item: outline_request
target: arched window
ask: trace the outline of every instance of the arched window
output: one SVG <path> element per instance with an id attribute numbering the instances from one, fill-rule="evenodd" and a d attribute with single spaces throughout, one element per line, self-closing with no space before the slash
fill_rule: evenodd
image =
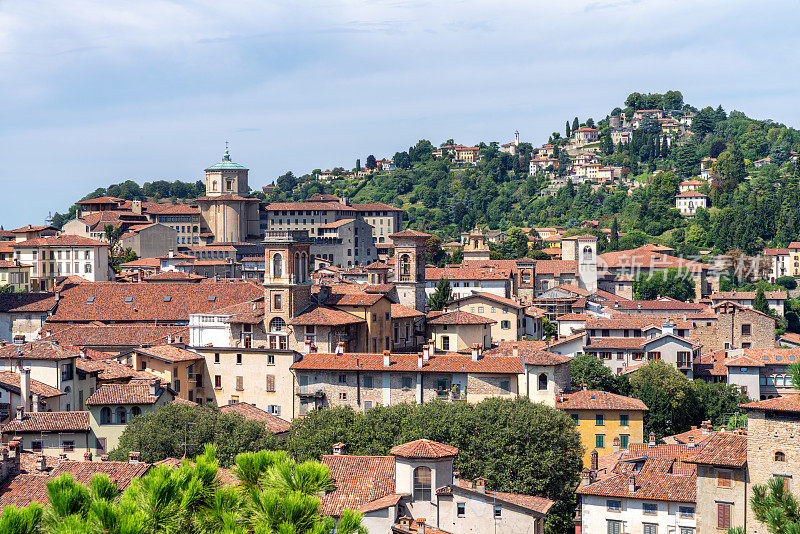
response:
<path id="1" fill-rule="evenodd" d="M 281 317 L 276 317 L 271 320 L 269 324 L 270 332 L 283 332 L 286 327 L 286 322 Z"/>
<path id="2" fill-rule="evenodd" d="M 781 451 L 776 451 L 774 455 L 774 461 L 779 462 L 784 462 L 786 461 L 785 457 L 785 454 Z"/>
<path id="3" fill-rule="evenodd" d="M 301 283 L 300 272 L 301 270 L 300 257 L 299 253 L 295 253 L 294 262 L 294 283 Z"/>
<path id="4" fill-rule="evenodd" d="M 281 254 L 275 254 L 273 257 L 273 278 L 279 278 L 283 276 L 283 260 Z"/>
<path id="5" fill-rule="evenodd" d="M 413 476 L 413 496 L 414 500 L 427 501 L 431 501 L 431 472 L 430 468 L 423 466 L 415 468 Z"/>
<path id="6" fill-rule="evenodd" d="M 548 386 L 548 378 L 546 373 L 541 373 L 538 377 L 538 390 L 542 391 L 547 390 Z"/>
<path id="7" fill-rule="evenodd" d="M 591 246 L 586 245 L 583 249 L 583 257 L 584 261 L 590 261 L 592 260 L 593 252 Z"/>
<path id="8" fill-rule="evenodd" d="M 110 424 L 111 422 L 111 409 L 108 407 L 103 407 L 100 412 L 100 424 Z"/>
<path id="9" fill-rule="evenodd" d="M 301 280 L 304 284 L 307 280 L 307 256 L 304 252 L 301 257 L 301 268 L 302 280 Z"/>
<path id="10" fill-rule="evenodd" d="M 217 183 L 216 181 L 212 181 L 212 191 L 216 191 L 217 187 Z"/>
<path id="11" fill-rule="evenodd" d="M 400 281 L 402 282 L 406 281 L 410 281 L 410 256 L 407 254 L 403 254 L 400 258 Z"/>
<path id="12" fill-rule="evenodd" d="M 116 424 L 127 424 L 127 413 L 124 407 L 118 407 L 116 410 Z"/>
<path id="13" fill-rule="evenodd" d="M 138 406 L 134 406 L 131 411 L 131 416 L 133 417 L 137 416 L 141 414 L 141 410 Z"/>

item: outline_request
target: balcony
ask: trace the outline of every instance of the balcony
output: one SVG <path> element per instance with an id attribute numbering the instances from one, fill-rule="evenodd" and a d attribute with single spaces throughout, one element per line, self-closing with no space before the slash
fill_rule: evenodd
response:
<path id="1" fill-rule="evenodd" d="M 301 397 L 324 398 L 326 393 L 317 386 L 301 386 L 298 388 L 297 395 Z"/>

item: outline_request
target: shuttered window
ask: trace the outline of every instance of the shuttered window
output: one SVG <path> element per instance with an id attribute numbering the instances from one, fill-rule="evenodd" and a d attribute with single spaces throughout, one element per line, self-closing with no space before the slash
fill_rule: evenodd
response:
<path id="1" fill-rule="evenodd" d="M 243 389 L 243 377 L 241 376 L 236 376 L 236 390 L 238 391 L 242 391 Z"/>
<path id="2" fill-rule="evenodd" d="M 275 375 L 268 374 L 267 376 L 266 374 L 266 391 L 269 392 L 275 392 Z"/>
<path id="3" fill-rule="evenodd" d="M 621 534 L 621 521 L 615 520 L 607 520 L 607 534 Z"/>
<path id="4" fill-rule="evenodd" d="M 726 529 L 731 527 L 731 511 L 732 505 L 727 503 L 717 503 L 717 529 Z"/>

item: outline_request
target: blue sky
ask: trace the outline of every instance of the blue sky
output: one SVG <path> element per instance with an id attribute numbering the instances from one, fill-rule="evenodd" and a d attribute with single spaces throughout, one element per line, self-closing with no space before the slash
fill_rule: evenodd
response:
<path id="1" fill-rule="evenodd" d="M 517 128 L 523 140 L 541 144 L 573 116 L 602 118 L 630 93 L 679 89 L 693 105 L 718 105 L 800 128 L 798 57 L 795 40 L 800 21 L 795 5 L 789 2 L 586 0 L 564 2 L 416 1 L 178 1 L 0 0 L 0 149 L 4 165 L 0 173 L 0 222 L 6 229 L 43 221 L 49 210 L 65 211 L 71 203 L 98 187 L 125 180 L 202 179 L 204 168 L 219 159 L 228 139 L 234 160 L 249 166 L 253 189 L 269 183 L 288 169 L 300 174 L 315 168 L 352 167 L 356 158 L 389 156 L 425 137 L 436 144 L 451 137 L 464 144 L 495 140 L 508 142 Z"/>

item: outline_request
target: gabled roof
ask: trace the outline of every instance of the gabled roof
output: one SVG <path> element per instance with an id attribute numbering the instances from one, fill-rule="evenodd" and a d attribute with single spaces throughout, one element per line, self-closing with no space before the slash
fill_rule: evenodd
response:
<path id="1" fill-rule="evenodd" d="M 264 423 L 265 427 L 270 431 L 277 434 L 287 432 L 291 429 L 291 423 L 256 407 L 248 403 L 236 402 L 236 403 L 224 405 L 220 407 L 220 411 L 224 413 L 236 413 L 248 420 L 252 420 Z"/>
<path id="2" fill-rule="evenodd" d="M 474 481 L 464 479 L 460 479 L 457 483 L 450 484 L 437 490 L 437 495 L 451 495 L 460 491 L 465 491 L 474 495 L 479 494 L 486 496 L 493 501 L 497 501 L 507 503 L 544 515 L 551 509 L 556 502 L 546 498 L 530 495 L 496 491 L 487 489 L 482 493 L 477 490 L 474 486 Z"/>
<path id="3" fill-rule="evenodd" d="M 53 343 L 45 341 L 36 341 L 18 345 L 8 345 L 0 346 L 0 359 L 14 359 L 37 360 L 63 360 L 72 358 L 76 358 L 79 354 Z"/>
<path id="4" fill-rule="evenodd" d="M 345 325 L 365 323 L 365 319 L 359 317 L 348 312 L 324 305 L 311 304 L 311 305 L 289 321 L 289 324 L 297 326 L 341 326 Z"/>
<path id="5" fill-rule="evenodd" d="M 693 463 L 726 467 L 739 468 L 743 467 L 747 460 L 747 436 L 733 432 L 716 432 L 710 438 L 703 442 L 696 456 L 685 461 Z"/>
<path id="6" fill-rule="evenodd" d="M 160 396 L 165 390 L 157 387 L 155 396 L 150 395 L 150 385 L 148 380 L 143 384 L 132 383 L 124 384 L 105 384 L 99 387 L 85 402 L 87 406 L 100 405 L 145 404 L 155 404 Z"/>
<path id="7" fill-rule="evenodd" d="M 24 413 L 22 421 L 13 418 L 2 427 L 3 432 L 27 433 L 50 432 L 88 432 L 90 429 L 90 423 L 89 412 L 85 411 L 70 411 L 66 412 L 34 412 Z"/>
<path id="8" fill-rule="evenodd" d="M 741 407 L 748 409 L 768 411 L 793 412 L 800 412 L 800 395 L 796 394 L 792 394 L 790 395 L 785 395 L 769 399 L 742 404 Z"/>
<path id="9" fill-rule="evenodd" d="M 405 230 L 391 234 L 388 237 L 393 239 L 400 238 L 405 238 L 428 239 L 433 235 L 422 232 L 415 230 L 409 229 L 405 229 Z"/>
<path id="10" fill-rule="evenodd" d="M 53 309 L 56 304 L 55 295 L 52 293 L 2 293 L 0 296 L 0 313 L 19 313 L 42 312 L 47 312 Z"/>
<path id="11" fill-rule="evenodd" d="M 391 318 L 393 319 L 416 318 L 425 316 L 425 314 L 411 308 L 395 303 L 391 303 Z"/>
<path id="12" fill-rule="evenodd" d="M 395 493 L 395 458 L 391 456 L 361 456 L 339 455 L 323 455 L 320 461 L 329 468 L 329 475 L 334 481 L 335 489 L 321 497 L 320 513 L 337 517 L 346 509 L 357 510 L 363 505 Z"/>
<path id="13" fill-rule="evenodd" d="M 511 307 L 517 309 L 521 309 L 525 306 L 514 300 L 496 295 L 492 293 L 486 292 L 472 291 L 472 294 L 461 297 L 453 300 L 453 303 L 475 298 L 482 298 L 504 306 Z"/>
<path id="14" fill-rule="evenodd" d="M 12 244 L 13 248 L 27 248 L 50 247 L 109 247 L 109 244 L 89 238 L 75 235 L 62 234 L 54 236 L 36 238 Z"/>
<path id="15" fill-rule="evenodd" d="M 648 411 L 647 406 L 639 399 L 634 398 L 597 390 L 581 390 L 571 393 L 565 394 L 558 398 L 556 404 L 556 408 L 563 410 L 607 410 L 640 411 Z"/>
<path id="16" fill-rule="evenodd" d="M 390 454 L 396 457 L 415 459 L 437 459 L 455 457 L 458 453 L 458 448 L 427 439 L 420 439 L 400 445 L 394 447 L 390 450 Z"/>
<path id="17" fill-rule="evenodd" d="M 19 395 L 21 393 L 20 384 L 20 375 L 12 371 L 0 371 L 0 388 L 1 388 Z M 44 399 L 63 395 L 65 393 L 38 380 L 30 379 L 30 393 L 37 395 Z"/>
<path id="18" fill-rule="evenodd" d="M 494 356 L 513 357 L 515 349 L 526 365 L 549 366 L 559 365 L 568 363 L 574 358 L 567 356 L 547 351 L 547 341 L 502 341 L 494 347 L 484 350 L 483 356 Z"/>
<path id="19" fill-rule="evenodd" d="M 384 355 L 380 353 L 345 353 L 341 354 L 325 353 L 311 353 L 303 355 L 302 359 L 291 366 L 291 370 L 300 371 L 316 370 L 409 372 L 434 373 L 473 373 L 511 375 L 523 373 L 522 358 L 492 355 L 483 355 L 476 361 L 472 360 L 471 355 L 456 353 L 437 353 L 432 356 L 419 367 L 418 355 L 407 353 L 391 353 L 389 367 L 384 366 Z"/>
<path id="20" fill-rule="evenodd" d="M 449 280 L 506 280 L 511 278 L 512 270 L 510 269 L 489 267 L 478 268 L 466 267 L 446 267 L 442 268 L 426 266 L 424 275 L 426 281 L 433 282 L 437 281 L 442 278 Z"/>
<path id="21" fill-rule="evenodd" d="M 166 344 L 144 348 L 133 349 L 133 351 L 146 356 L 171 363 L 194 361 L 204 359 L 204 356 L 194 351 L 173 345 Z"/>
<path id="22" fill-rule="evenodd" d="M 430 312 L 427 316 L 427 324 L 432 325 L 482 325 L 495 324 L 497 321 L 477 315 L 457 310 L 450 312 Z"/>
<path id="23" fill-rule="evenodd" d="M 98 347 L 106 346 L 115 347 L 137 347 L 155 345 L 167 342 L 170 338 L 176 342 L 189 340 L 189 334 L 188 327 L 184 326 L 143 324 L 139 325 L 100 325 L 90 324 L 62 325 L 58 323 L 46 323 L 41 331 L 42 341 L 50 341 L 63 345 Z"/>

